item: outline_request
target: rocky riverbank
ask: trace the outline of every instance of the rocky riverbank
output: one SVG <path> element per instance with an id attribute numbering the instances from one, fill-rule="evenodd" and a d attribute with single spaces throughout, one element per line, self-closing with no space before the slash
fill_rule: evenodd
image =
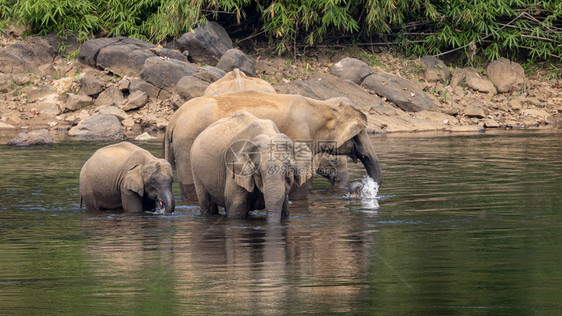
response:
<path id="1" fill-rule="evenodd" d="M 165 129 L 169 118 L 184 101 L 201 95 L 208 85 L 235 68 L 270 82 L 278 93 L 292 93 L 320 99 L 344 96 L 350 99 L 368 116 L 368 132 L 379 133 L 425 131 L 480 131 L 484 129 L 559 128 L 562 109 L 562 81 L 538 74 L 526 76 L 521 65 L 502 58 L 489 64 L 486 69 L 464 68 L 451 69 L 440 60 L 430 56 L 417 60 L 407 60 L 388 53 L 372 54 L 357 48 L 341 50 L 326 49 L 310 50 L 295 59 L 278 57 L 257 44 L 245 52 L 234 47 L 226 31 L 216 23 L 208 23 L 165 47 L 157 46 L 133 38 L 97 38 L 67 49 L 67 57 L 63 57 L 55 50 L 57 43 L 55 37 L 2 38 L 0 55 L 0 129 L 13 131 L 43 129 L 79 137 L 100 137 L 121 138 L 125 135 L 137 135 L 145 131 L 153 132 Z"/>

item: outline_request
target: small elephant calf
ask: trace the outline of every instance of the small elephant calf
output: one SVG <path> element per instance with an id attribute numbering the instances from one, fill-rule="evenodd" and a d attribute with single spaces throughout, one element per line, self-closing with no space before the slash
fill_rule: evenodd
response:
<path id="1" fill-rule="evenodd" d="M 122 209 L 128 212 L 139 212 L 153 210 L 163 206 L 166 213 L 174 212 L 175 204 L 172 189 L 173 174 L 170 163 L 166 160 L 157 158 L 147 151 L 129 142 L 122 142 L 117 144 L 109 145 L 98 150 L 86 161 L 80 173 L 80 185 L 81 205 L 83 201 L 88 210 L 109 210 Z"/>
<path id="2" fill-rule="evenodd" d="M 213 123 L 196 138 L 191 149 L 191 163 L 195 187 L 203 215 L 218 215 L 218 206 L 224 206 L 228 218 L 244 218 L 253 210 L 267 208 L 267 221 L 277 222 L 289 215 L 288 204 L 288 194 L 293 184 L 299 186 L 312 176 L 312 153 L 306 144 L 296 144 L 284 134 L 280 133 L 274 122 L 266 119 L 259 119 L 248 112 L 243 111 Z"/>

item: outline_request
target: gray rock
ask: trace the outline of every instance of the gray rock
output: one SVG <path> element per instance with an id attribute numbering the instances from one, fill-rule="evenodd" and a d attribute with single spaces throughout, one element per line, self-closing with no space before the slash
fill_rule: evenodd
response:
<path id="1" fill-rule="evenodd" d="M 178 94 L 184 101 L 190 100 L 192 98 L 202 96 L 204 91 L 209 85 L 209 83 L 198 78 L 194 76 L 185 76 L 179 80 L 174 88 L 174 92 Z"/>
<path id="2" fill-rule="evenodd" d="M 162 89 L 159 94 L 157 98 L 157 100 L 161 101 L 169 99 L 172 97 L 172 93 L 164 89 Z"/>
<path id="3" fill-rule="evenodd" d="M 211 83 L 220 79 L 226 75 L 225 71 L 216 67 L 211 66 L 207 65 L 207 66 L 202 67 L 193 75 L 196 77 L 200 79 Z"/>
<path id="4" fill-rule="evenodd" d="M 355 106 L 359 109 L 366 111 L 381 104 L 382 100 L 378 96 L 370 94 L 361 87 L 350 81 L 342 80 L 335 76 L 328 74 L 317 74 L 306 80 L 296 80 L 286 83 L 273 86 L 278 93 L 291 94 L 299 94 L 308 97 L 320 100 L 325 100 L 331 98 L 344 96 L 355 102 Z"/>
<path id="5" fill-rule="evenodd" d="M 357 84 L 360 84 L 362 80 L 370 74 L 371 74 L 371 70 L 369 66 L 364 62 L 358 59 L 348 57 L 341 60 L 332 66 L 330 70 L 330 73 L 340 78 L 345 80 L 349 80 Z"/>
<path id="6" fill-rule="evenodd" d="M 22 132 L 20 133 L 8 143 L 8 145 L 17 146 L 23 146 L 46 145 L 53 145 L 53 140 L 49 133 L 46 129 L 39 129 L 41 130 L 36 130 L 28 132 Z"/>
<path id="7" fill-rule="evenodd" d="M 483 105 L 479 100 L 475 99 L 470 99 L 467 104 L 464 110 L 464 112 L 465 116 L 470 117 L 482 118 L 486 116 L 484 109 L 483 110 Z"/>
<path id="8" fill-rule="evenodd" d="M 499 128 L 500 126 L 500 124 L 496 121 L 493 119 L 488 118 L 483 120 L 483 123 L 486 128 Z"/>
<path id="9" fill-rule="evenodd" d="M 123 95 L 121 91 L 118 87 L 114 86 L 112 86 L 101 92 L 93 104 L 97 107 L 114 105 L 115 106 L 120 106 L 124 100 Z"/>
<path id="10" fill-rule="evenodd" d="M 132 44 L 140 48 L 150 48 L 155 46 L 137 39 L 133 38 L 121 37 L 114 37 L 112 38 L 97 38 L 89 40 L 85 42 L 81 45 L 79 54 L 78 58 L 80 62 L 87 64 L 95 68 L 97 64 L 97 57 L 100 50 L 105 47 L 112 45 L 117 45 Z"/>
<path id="11" fill-rule="evenodd" d="M 49 43 L 42 37 L 31 36 L 18 43 L 7 47 L 0 50 L 0 68 L 2 72 L 16 73 L 15 71 L 21 72 L 21 67 L 25 68 L 25 72 L 38 72 L 38 67 L 42 65 L 53 63 L 56 53 Z M 6 65 L 6 62 L 10 62 L 11 59 L 11 65 Z M 5 71 L 7 68 L 12 68 L 11 71 Z"/>
<path id="12" fill-rule="evenodd" d="M 255 64 L 254 60 L 237 48 L 233 48 L 226 51 L 222 56 L 216 65 L 216 67 L 227 72 L 231 71 L 237 68 L 244 72 L 246 75 L 250 76 L 255 77 L 256 73 Z"/>
<path id="13" fill-rule="evenodd" d="M 452 74 L 452 75 L 450 83 L 450 87 L 455 88 L 460 85 L 463 80 L 465 80 L 467 72 L 467 70 L 465 69 L 459 68 L 455 68 Z"/>
<path id="14" fill-rule="evenodd" d="M 123 110 L 122 109 L 112 105 L 113 106 L 104 106 L 100 107 L 97 109 L 99 114 L 110 114 L 115 116 L 121 121 L 129 117 L 129 115 Z"/>
<path id="15" fill-rule="evenodd" d="M 121 109 L 125 111 L 128 111 L 140 108 L 144 106 L 147 102 L 148 100 L 148 96 L 146 92 L 139 90 L 135 91 L 129 95 L 128 99 L 122 104 Z"/>
<path id="16" fill-rule="evenodd" d="M 120 45 L 109 45 L 99 50 L 96 61 L 96 66 L 101 69 L 106 69 L 115 74 L 122 76 L 128 75 L 131 76 L 139 76 L 146 59 L 154 56 L 154 54 L 148 50 L 133 44 L 122 44 Z"/>
<path id="17" fill-rule="evenodd" d="M 424 76 L 427 81 L 432 82 L 438 81 L 445 82 L 449 79 L 450 75 L 450 71 L 443 61 L 433 56 L 424 56 L 421 60 L 424 65 Z"/>
<path id="18" fill-rule="evenodd" d="M 412 82 L 394 75 L 385 73 L 373 73 L 363 80 L 362 86 L 375 91 L 379 96 L 383 96 L 388 100 L 393 102 L 404 111 L 408 111 L 415 112 L 425 110 L 434 110 L 436 107 L 432 100 L 419 88 Z"/>
<path id="19" fill-rule="evenodd" d="M 118 83 L 118 87 L 121 91 L 125 91 L 129 90 L 129 89 L 131 82 L 131 81 L 125 78 L 122 78 Z"/>
<path id="20" fill-rule="evenodd" d="M 148 50 L 152 51 L 151 52 L 158 56 L 169 59 L 173 59 L 185 62 L 189 62 L 186 54 L 184 54 L 178 50 L 158 47 L 155 47 Z"/>
<path id="21" fill-rule="evenodd" d="M 104 138 L 121 139 L 123 138 L 122 126 L 119 120 L 116 116 L 109 114 L 96 114 L 79 122 L 78 125 L 70 129 L 68 135 L 75 137 Z"/>
<path id="22" fill-rule="evenodd" d="M 46 115 L 54 116 L 58 115 L 62 113 L 60 106 L 56 103 L 47 102 L 43 102 L 43 103 L 38 104 L 37 108 L 41 114 Z"/>
<path id="23" fill-rule="evenodd" d="M 29 72 L 27 67 L 24 61 L 20 58 L 8 52 L 0 50 L 0 73 L 12 74 L 19 73 L 24 73 Z"/>
<path id="24" fill-rule="evenodd" d="M 135 91 L 140 91 L 144 92 L 150 97 L 155 99 L 157 98 L 159 93 L 160 93 L 160 89 L 149 83 L 141 79 L 134 79 L 131 83 L 129 89 L 132 95 Z"/>
<path id="25" fill-rule="evenodd" d="M 173 88 L 182 77 L 190 75 L 197 72 L 197 67 L 189 63 L 183 62 L 176 60 L 168 60 L 157 57 L 153 57 L 146 60 L 141 72 L 141 78 L 146 81 L 161 89 L 165 89 L 169 91 L 173 91 Z"/>
<path id="26" fill-rule="evenodd" d="M 27 95 L 28 99 L 31 100 L 37 99 L 45 97 L 49 95 L 56 94 L 56 91 L 51 88 L 50 86 L 46 85 L 43 85 L 35 87 L 33 86 L 26 87 L 21 90 L 21 92 Z"/>
<path id="27" fill-rule="evenodd" d="M 93 100 L 91 97 L 84 95 L 76 95 L 71 93 L 69 95 L 63 110 L 63 112 L 70 111 L 76 111 L 91 104 Z"/>
<path id="28" fill-rule="evenodd" d="M 209 21 L 203 25 L 194 29 L 194 30 L 183 35 L 176 41 L 176 47 L 181 51 L 188 50 L 190 59 L 194 62 L 215 65 L 223 54 L 227 51 L 232 48 L 232 41 L 223 27 L 216 23 Z"/>
<path id="29" fill-rule="evenodd" d="M 524 69 L 517 63 L 505 58 L 500 58 L 490 63 L 487 68 L 487 75 L 496 88 L 498 92 L 502 93 L 520 91 L 523 87 L 525 79 Z"/>
<path id="30" fill-rule="evenodd" d="M 120 38 L 116 37 L 114 38 L 97 38 L 89 40 L 85 42 L 81 45 L 79 53 L 78 60 L 83 63 L 96 68 L 96 60 L 99 50 L 105 47 L 119 42 Z"/>
<path id="31" fill-rule="evenodd" d="M 0 73 L 0 92 L 2 93 L 6 93 L 11 87 L 11 75 Z"/>
<path id="32" fill-rule="evenodd" d="M 99 94 L 105 89 L 105 85 L 104 81 L 98 78 L 92 77 L 84 77 L 80 79 L 80 93 L 83 95 L 87 95 L 92 97 L 96 97 Z"/>
<path id="33" fill-rule="evenodd" d="M 492 94 L 496 94 L 497 92 L 496 88 L 495 87 L 491 81 L 481 77 L 480 75 L 474 72 L 468 72 L 465 79 L 467 86 L 474 90 L 486 93 Z"/>

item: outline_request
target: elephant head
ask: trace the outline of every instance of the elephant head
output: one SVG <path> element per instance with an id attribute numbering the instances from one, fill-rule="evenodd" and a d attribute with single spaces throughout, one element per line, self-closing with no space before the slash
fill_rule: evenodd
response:
<path id="1" fill-rule="evenodd" d="M 267 212 L 268 222 L 277 222 L 282 218 L 288 216 L 288 194 L 293 184 L 300 186 L 312 176 L 312 153 L 305 143 L 294 143 L 284 134 L 279 133 L 271 136 L 267 135 L 258 135 L 238 152 L 236 164 L 239 168 L 233 170 L 233 176 L 237 184 L 249 192 L 259 191 L 263 196 L 263 202 Z"/>
<path id="2" fill-rule="evenodd" d="M 320 140 L 317 145 L 316 153 L 327 152 L 332 154 L 349 156 L 356 163 L 359 159 L 365 167 L 368 175 L 380 185 L 382 181 L 382 173 L 379 161 L 365 129 L 367 125 L 367 119 L 366 115 L 354 107 L 351 101 L 344 97 L 339 98 L 334 98 L 323 101 L 317 101 L 329 106 L 330 111 L 324 111 L 320 119 L 325 121 L 320 124 L 321 128 L 317 132 L 316 139 Z M 323 143 L 321 139 L 330 140 Z"/>
<path id="3" fill-rule="evenodd" d="M 315 157 L 316 173 L 324 177 L 329 180 L 330 184 L 334 187 L 337 181 L 338 185 L 338 188 L 346 188 L 349 184 L 349 173 L 348 168 L 347 161 L 346 157 L 342 156 L 335 156 L 323 153 L 324 154 L 317 154 Z"/>
<path id="4" fill-rule="evenodd" d="M 137 193 L 142 199 L 145 209 L 154 209 L 163 206 L 166 213 L 170 213 L 174 211 L 175 207 L 175 203 L 172 190 L 172 183 L 173 179 L 172 168 L 169 162 L 163 159 L 150 159 L 141 164 L 136 164 L 129 169 L 124 177 L 123 188 Z"/>

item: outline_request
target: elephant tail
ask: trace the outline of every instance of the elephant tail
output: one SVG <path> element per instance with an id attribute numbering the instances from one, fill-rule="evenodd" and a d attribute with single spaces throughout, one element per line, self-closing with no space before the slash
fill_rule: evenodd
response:
<path id="1" fill-rule="evenodd" d="M 80 209 L 82 209 L 83 201 L 83 197 L 81 194 L 80 199 Z"/>

